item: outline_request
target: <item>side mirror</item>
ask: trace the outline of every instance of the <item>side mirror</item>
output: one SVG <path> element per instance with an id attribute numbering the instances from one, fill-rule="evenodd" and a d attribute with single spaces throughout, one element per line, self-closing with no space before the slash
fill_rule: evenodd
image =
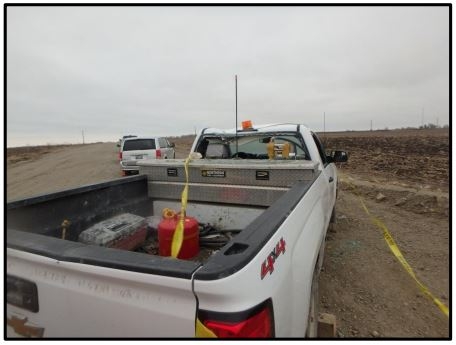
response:
<path id="1" fill-rule="evenodd" d="M 120 144 L 118 143 L 115 145 L 118 147 L 120 147 Z"/>
<path id="2" fill-rule="evenodd" d="M 174 148 L 175 147 L 175 143 L 170 143 L 170 147 Z"/>
<path id="3" fill-rule="evenodd" d="M 348 160 L 348 155 L 345 151 L 341 151 L 337 150 L 333 152 L 332 153 L 332 159 L 334 163 L 340 162 L 340 163 L 349 161 Z"/>

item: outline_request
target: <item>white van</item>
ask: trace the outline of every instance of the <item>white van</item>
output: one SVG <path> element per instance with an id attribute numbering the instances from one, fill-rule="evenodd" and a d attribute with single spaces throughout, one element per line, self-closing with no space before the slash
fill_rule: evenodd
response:
<path id="1" fill-rule="evenodd" d="M 174 160 L 175 156 L 174 143 L 170 143 L 166 138 L 160 137 L 135 137 L 123 139 L 119 154 L 121 168 L 123 176 L 138 173 L 139 168 L 136 163 L 140 160 L 153 159 L 166 159 L 170 158 Z"/>

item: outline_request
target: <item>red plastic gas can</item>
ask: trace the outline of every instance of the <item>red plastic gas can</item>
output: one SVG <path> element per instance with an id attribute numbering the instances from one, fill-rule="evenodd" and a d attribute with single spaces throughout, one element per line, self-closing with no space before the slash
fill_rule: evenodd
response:
<path id="1" fill-rule="evenodd" d="M 184 237 L 181 249 L 177 257 L 180 259 L 188 259 L 197 255 L 199 251 L 199 228 L 197 220 L 194 218 L 186 216 L 184 220 Z M 179 220 L 179 215 L 175 215 L 174 217 L 164 218 L 158 225 L 159 255 L 162 256 L 171 256 L 171 246 L 174 232 Z"/>

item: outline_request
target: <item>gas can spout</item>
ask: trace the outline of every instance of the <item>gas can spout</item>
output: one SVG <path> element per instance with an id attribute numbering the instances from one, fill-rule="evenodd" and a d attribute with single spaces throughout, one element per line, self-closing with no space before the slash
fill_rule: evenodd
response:
<path id="1" fill-rule="evenodd" d="M 175 218 L 176 214 L 177 213 L 173 210 L 169 208 L 164 208 L 162 212 L 162 217 L 165 219 L 170 219 Z"/>

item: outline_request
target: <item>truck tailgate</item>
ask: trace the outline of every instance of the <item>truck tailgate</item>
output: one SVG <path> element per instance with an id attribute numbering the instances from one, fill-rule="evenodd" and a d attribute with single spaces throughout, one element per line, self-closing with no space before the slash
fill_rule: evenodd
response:
<path id="1" fill-rule="evenodd" d="M 8 247 L 7 254 L 8 293 L 7 316 L 7 337 L 18 337 L 22 336 L 35 337 L 97 337 L 110 338 L 141 337 L 147 338 L 164 337 L 193 337 L 195 330 L 196 301 L 192 291 L 191 280 L 123 270 L 59 260 L 14 249 Z M 19 306 L 22 302 L 27 303 L 31 298 L 37 298 L 36 309 Z M 24 286 L 24 282 L 29 285 L 35 284 L 36 290 Z M 21 296 L 22 290 L 26 292 L 28 296 Z"/>

